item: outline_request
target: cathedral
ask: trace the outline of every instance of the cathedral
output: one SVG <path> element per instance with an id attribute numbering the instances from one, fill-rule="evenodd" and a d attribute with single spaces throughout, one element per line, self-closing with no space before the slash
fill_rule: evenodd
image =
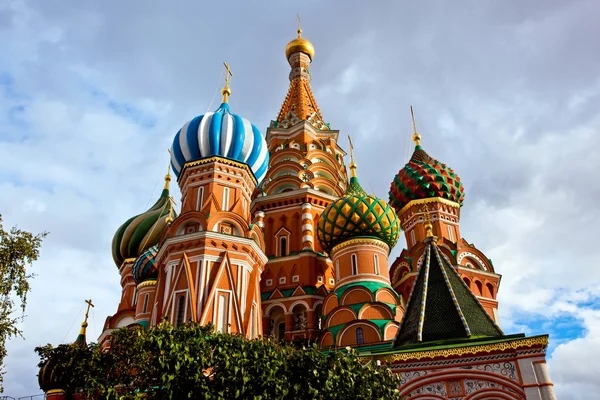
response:
<path id="1" fill-rule="evenodd" d="M 367 193 L 360 184 L 360 170 L 354 160 L 351 140 L 348 155 L 338 142 L 340 132 L 326 122 L 312 92 L 310 67 L 316 53 L 299 28 L 297 35 L 284 50 L 290 67 L 288 92 L 278 113 L 263 136 L 262 131 L 231 108 L 228 64 L 222 102 L 216 110 L 190 119 L 175 135 L 170 150 L 170 171 L 165 177 L 164 190 L 150 209 L 127 220 L 117 229 L 112 242 L 112 256 L 121 278 L 122 295 L 116 312 L 106 320 L 99 342 L 107 348 L 112 330 L 135 325 L 148 329 L 166 319 L 176 326 L 190 320 L 203 324 L 212 323 L 219 332 L 242 334 L 249 339 L 268 336 L 299 344 L 317 342 L 325 352 L 354 347 L 364 362 L 386 362 L 401 378 L 401 393 L 404 399 L 556 399 L 546 366 L 547 335 L 531 336 L 504 333 L 499 324 L 497 296 L 501 279 L 490 259 L 462 236 L 459 221 L 465 193 L 460 178 L 450 167 L 427 154 L 413 117 L 414 152 L 406 165 L 398 165 L 386 199 Z M 406 243 L 398 258 L 388 259 L 403 232 Z M 181 204 L 178 213 L 171 195 L 173 182 L 181 192 Z"/>

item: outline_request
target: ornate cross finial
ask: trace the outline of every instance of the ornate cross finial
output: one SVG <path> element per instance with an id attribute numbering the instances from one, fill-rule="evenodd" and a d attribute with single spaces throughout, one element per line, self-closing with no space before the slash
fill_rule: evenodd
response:
<path id="1" fill-rule="evenodd" d="M 354 159 L 353 152 L 354 148 L 350 135 L 348 135 L 348 139 L 350 148 L 350 154 L 351 162 L 349 166 L 349 167 L 351 171 L 351 177 L 356 177 L 356 170 L 357 166 L 354 161 Z"/>
<path id="2" fill-rule="evenodd" d="M 302 32 L 301 25 L 301 21 L 300 16 L 301 15 L 297 14 L 298 30 L 297 28 L 298 37 L 301 37 Z"/>
<path id="3" fill-rule="evenodd" d="M 84 321 L 82 324 L 82 327 L 83 329 L 87 327 L 88 325 L 87 321 L 89 316 L 89 312 L 91 307 L 94 307 L 94 303 L 93 305 L 91 298 L 87 300 L 84 301 L 87 303 L 87 308 Z"/>
<path id="4" fill-rule="evenodd" d="M 432 228 L 433 228 L 430 217 L 428 208 L 425 204 L 421 210 L 423 212 L 424 216 L 424 227 L 426 231 L 426 237 L 434 237 L 433 232 Z"/>
<path id="5" fill-rule="evenodd" d="M 413 130 L 414 132 L 412 136 L 412 140 L 415 142 L 416 146 L 420 146 L 420 142 L 421 138 L 420 134 L 417 133 L 417 130 L 414 115 L 413 108 L 411 104 L 410 108 L 412 120 Z"/>
<path id="6" fill-rule="evenodd" d="M 234 76 L 233 75 L 229 66 L 230 65 L 225 62 L 223 62 L 226 71 L 225 72 L 225 85 L 223 89 L 222 90 L 223 99 L 222 103 L 226 103 L 228 102 L 228 98 L 231 94 L 231 91 L 229 85 L 229 78 Z"/>

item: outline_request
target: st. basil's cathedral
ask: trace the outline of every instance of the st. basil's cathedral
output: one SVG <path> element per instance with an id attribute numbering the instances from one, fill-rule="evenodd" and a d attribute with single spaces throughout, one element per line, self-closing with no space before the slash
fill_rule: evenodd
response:
<path id="1" fill-rule="evenodd" d="M 166 319 L 176 326 L 190 320 L 204 324 L 212 323 L 219 332 L 238 333 L 250 339 L 267 336 L 299 344 L 316 341 L 325 352 L 354 347 L 365 362 L 386 362 L 401 378 L 401 395 L 406 399 L 556 399 L 546 366 L 547 335 L 505 334 L 499 326 L 497 295 L 501 277 L 485 254 L 461 236 L 459 220 L 465 192 L 459 177 L 450 167 L 430 156 L 423 147 L 413 119 L 415 149 L 408 163 L 392 178 L 388 200 L 368 194 L 361 186 L 351 144 L 348 168 L 345 163 L 346 152 L 338 144 L 339 132 L 326 123 L 311 89 L 310 67 L 315 55 L 314 46 L 299 33 L 287 46 L 284 53 L 290 65 L 289 88 L 280 110 L 263 135 L 257 127 L 231 110 L 228 65 L 222 103 L 215 111 L 192 118 L 176 133 L 170 151 L 170 167 L 181 192 L 181 208 L 176 214 L 170 191 L 171 174 L 167 174 L 163 191 L 150 209 L 125 221 L 115 232 L 111 251 L 121 279 L 122 293 L 117 311 L 106 320 L 99 342 L 107 347 L 112 330 L 137 324 L 147 329 Z M 389 260 L 390 253 L 404 231 L 406 246 L 396 260 Z M 62 390 L 48 387 L 42 370 L 39 377 L 42 389 L 59 400 Z"/>

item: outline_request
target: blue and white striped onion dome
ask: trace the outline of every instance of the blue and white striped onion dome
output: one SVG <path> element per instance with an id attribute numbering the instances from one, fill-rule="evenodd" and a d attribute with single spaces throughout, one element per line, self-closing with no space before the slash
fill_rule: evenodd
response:
<path id="1" fill-rule="evenodd" d="M 184 166 L 188 162 L 199 160 L 206 157 L 219 156 L 247 164 L 253 172 L 258 184 L 265 176 L 267 171 L 269 156 L 266 142 L 258 129 L 246 119 L 231 113 L 228 103 L 222 103 L 217 110 L 194 118 L 183 126 L 175 136 L 171 149 L 171 165 L 174 173 L 178 177 Z"/>

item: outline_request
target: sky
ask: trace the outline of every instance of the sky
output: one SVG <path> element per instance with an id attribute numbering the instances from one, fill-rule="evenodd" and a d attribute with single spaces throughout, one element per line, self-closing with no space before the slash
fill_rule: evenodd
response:
<path id="1" fill-rule="evenodd" d="M 168 161 L 167 150 L 177 130 L 191 118 L 217 108 L 223 81 L 223 60 L 232 65 L 231 110 L 253 122 L 263 133 L 278 113 L 287 91 L 289 67 L 284 54 L 285 45 L 295 37 L 297 12 L 301 17 L 304 34 L 317 49 L 311 69 L 313 91 L 326 121 L 340 131 L 340 144 L 348 150 L 346 135 L 352 135 L 360 179 L 366 189 L 386 199 L 390 183 L 412 152 L 409 105 L 413 105 L 423 146 L 429 154 L 451 166 L 464 182 L 466 197 L 461 213 L 461 234 L 491 258 L 502 279 L 498 295 L 501 321 L 505 333 L 550 334 L 548 357 L 550 375 L 559 399 L 595 399 L 600 389 L 600 248 L 597 244 L 600 152 L 600 2 L 590 0 L 509 2 L 500 0 L 442 1 L 237 1 L 221 2 L 137 0 L 119 1 L 0 0 L 0 211 L 6 228 L 15 225 L 34 232 L 48 231 L 39 260 L 30 268 L 35 274 L 22 328 L 25 339 L 11 339 L 5 364 L 5 394 L 16 397 L 39 393 L 34 347 L 48 343 L 58 344 L 75 340 L 87 297 L 95 301 L 87 337 L 97 339 L 107 316 L 115 312 L 120 296 L 119 274 L 110 254 L 112 234 L 128 218 L 146 210 L 159 195 Z M 405 242 L 401 241 L 392 254 L 397 256 Z"/>

